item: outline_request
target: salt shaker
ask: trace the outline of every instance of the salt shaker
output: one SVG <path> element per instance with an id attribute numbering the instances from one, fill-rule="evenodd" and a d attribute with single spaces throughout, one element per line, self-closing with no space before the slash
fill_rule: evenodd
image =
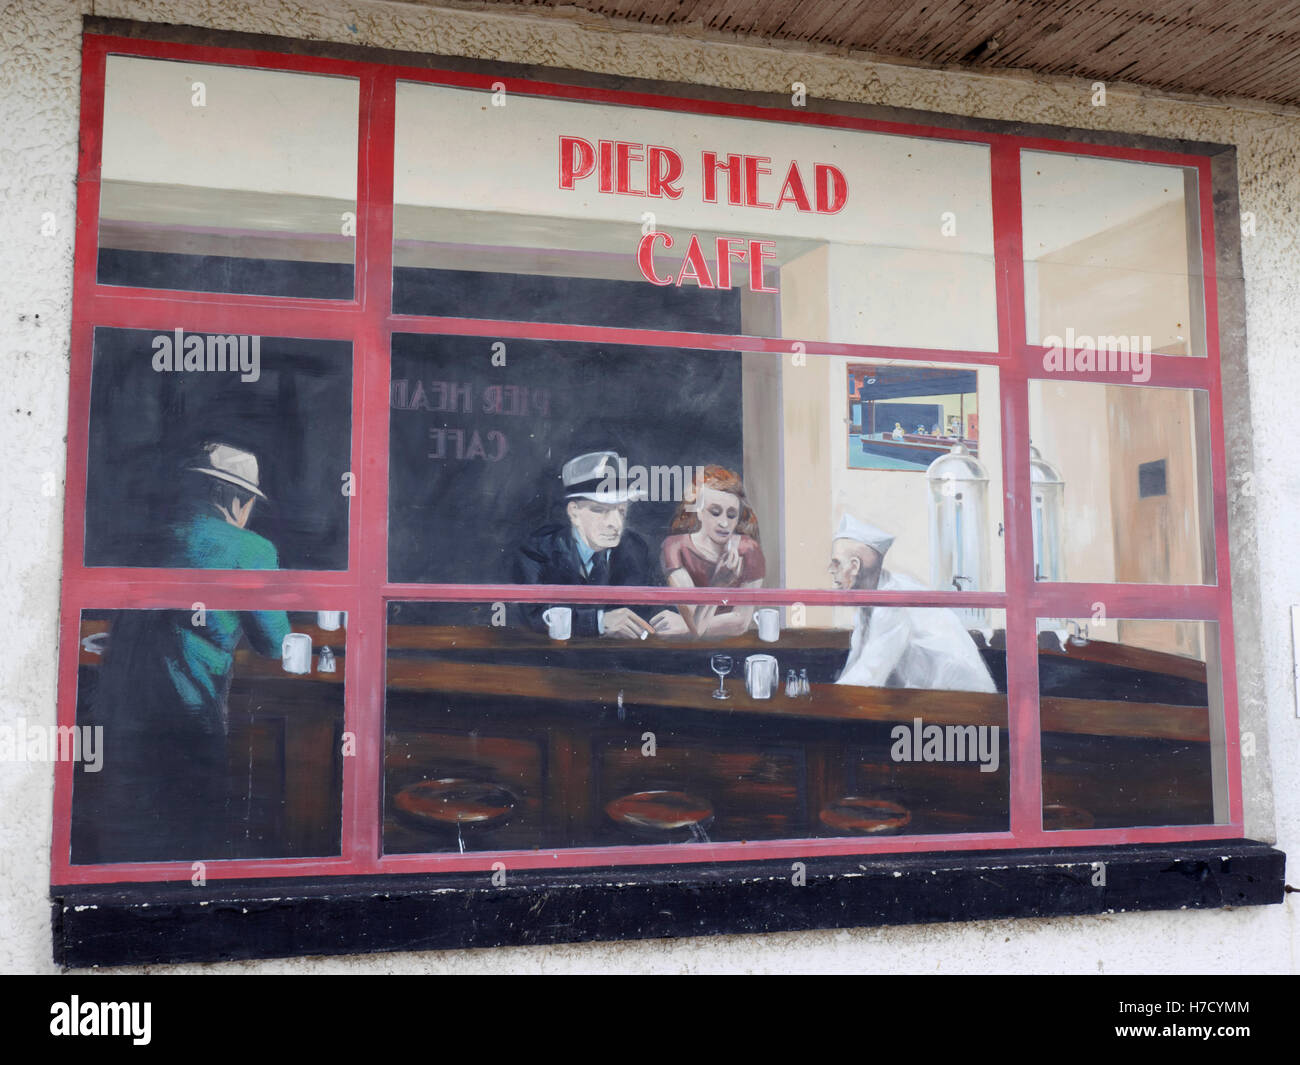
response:
<path id="1" fill-rule="evenodd" d="M 798 683 L 799 695 L 810 695 L 810 685 L 806 669 L 801 669 Z"/>
<path id="2" fill-rule="evenodd" d="M 318 672 L 323 673 L 332 673 L 336 672 L 336 662 L 334 654 L 328 646 L 322 646 L 319 653 L 317 668 Z"/>
<path id="3" fill-rule="evenodd" d="M 800 686 L 799 681 L 794 670 L 790 669 L 787 676 L 785 691 L 786 696 L 792 698 L 797 697 L 800 693 Z"/>

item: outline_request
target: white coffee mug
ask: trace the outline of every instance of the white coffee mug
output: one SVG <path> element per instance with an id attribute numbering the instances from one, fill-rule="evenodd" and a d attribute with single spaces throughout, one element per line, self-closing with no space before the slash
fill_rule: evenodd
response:
<path id="1" fill-rule="evenodd" d="M 745 674 L 746 688 L 750 696 L 755 699 L 770 699 L 779 679 L 779 666 L 776 658 L 770 655 L 761 654 L 747 657 L 745 661 Z"/>
<path id="2" fill-rule="evenodd" d="M 317 624 L 320 629 L 327 631 L 334 631 L 340 628 L 342 621 L 342 611 L 317 611 Z"/>
<path id="3" fill-rule="evenodd" d="M 282 645 L 282 667 L 286 672 L 296 674 L 307 674 L 311 672 L 312 660 L 312 644 L 310 635 L 299 633 L 290 633 L 284 637 Z"/>
<path id="4" fill-rule="evenodd" d="M 547 626 L 550 638 L 558 640 L 566 640 L 570 638 L 572 626 L 572 607 L 551 607 L 543 612 L 542 619 Z"/>
<path id="5" fill-rule="evenodd" d="M 779 639 L 780 631 L 780 615 L 779 610 L 772 608 L 763 608 L 755 611 L 754 617 L 757 625 L 759 639 L 765 642 L 774 642 Z"/>

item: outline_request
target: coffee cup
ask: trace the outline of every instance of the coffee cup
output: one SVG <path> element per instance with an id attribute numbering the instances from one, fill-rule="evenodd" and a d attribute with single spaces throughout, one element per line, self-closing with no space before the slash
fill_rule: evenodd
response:
<path id="1" fill-rule="evenodd" d="M 342 611 L 317 611 L 317 624 L 320 629 L 327 631 L 335 631 L 339 629 L 342 623 Z"/>
<path id="2" fill-rule="evenodd" d="M 296 674 L 307 674 L 311 672 L 312 662 L 312 644 L 310 635 L 292 632 L 285 636 L 282 645 L 282 666 L 285 672 Z"/>
<path id="3" fill-rule="evenodd" d="M 759 639 L 765 642 L 774 642 L 779 639 L 780 631 L 780 615 L 779 610 L 772 608 L 763 608 L 755 611 L 754 617 L 757 626 Z"/>
<path id="4" fill-rule="evenodd" d="M 571 637 L 572 621 L 572 607 L 550 607 L 542 613 L 542 621 L 547 625 L 550 638 L 557 640 L 567 640 Z"/>

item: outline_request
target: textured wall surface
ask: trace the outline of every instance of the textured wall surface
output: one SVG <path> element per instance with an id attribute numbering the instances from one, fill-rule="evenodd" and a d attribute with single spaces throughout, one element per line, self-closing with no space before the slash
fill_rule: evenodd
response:
<path id="1" fill-rule="evenodd" d="M 1300 539 L 1300 465 L 1293 458 L 1300 436 L 1292 407 L 1300 375 L 1292 365 L 1300 323 L 1300 117 L 1265 110 L 1167 98 L 1112 86 L 1104 107 L 1092 106 L 1092 85 L 1021 77 L 943 73 L 771 46 L 751 47 L 713 36 L 618 30 L 592 16 L 520 16 L 399 4 L 272 0 L 98 0 L 22 0 L 0 11 L 0 203 L 6 239 L 0 245 L 0 444 L 9 478 L 0 499 L 0 574 L 10 597 L 8 633 L 0 655 L 0 723 L 54 720 L 79 72 L 78 46 L 82 13 L 570 68 L 777 93 L 801 80 L 811 96 L 994 118 L 1214 141 L 1237 145 L 1242 209 L 1254 215 L 1255 232 L 1242 240 L 1249 346 L 1248 385 L 1235 370 L 1225 377 L 1242 720 L 1257 744 L 1244 769 L 1249 831 L 1291 852 L 1300 846 L 1300 724 L 1295 715 L 1288 607 L 1300 601 L 1300 577 L 1288 547 Z M 1207 913 L 1166 913 L 631 943 L 245 963 L 205 968 L 248 971 L 492 972 L 506 971 L 1207 972 L 1300 972 L 1300 929 L 1293 894 L 1285 906 Z M 0 971 L 51 971 L 48 902 L 51 772 L 46 764 L 0 763 Z"/>

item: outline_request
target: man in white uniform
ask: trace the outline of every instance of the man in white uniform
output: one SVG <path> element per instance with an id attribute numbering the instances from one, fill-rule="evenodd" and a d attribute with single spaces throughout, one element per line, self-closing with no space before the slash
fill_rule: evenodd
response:
<path id="1" fill-rule="evenodd" d="M 859 608 L 846 664 L 836 683 L 860 686 L 991 692 L 997 690 L 978 649 L 956 614 L 947 609 L 881 606 Z M 829 572 L 835 589 L 893 591 L 926 590 L 916 579 L 882 569 L 884 556 L 895 538 L 846 514 L 833 539 Z"/>

